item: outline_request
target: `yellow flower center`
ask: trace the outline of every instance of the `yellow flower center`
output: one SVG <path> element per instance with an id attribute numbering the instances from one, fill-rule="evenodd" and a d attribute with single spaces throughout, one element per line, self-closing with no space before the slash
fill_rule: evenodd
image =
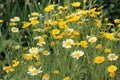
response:
<path id="1" fill-rule="evenodd" d="M 81 56 L 81 54 L 77 52 L 78 53 L 76 53 L 73 55 L 77 57 Z"/>
<path id="2" fill-rule="evenodd" d="M 67 43 L 64 45 L 69 46 L 71 45 L 71 42 L 65 42 Z"/>
<path id="3" fill-rule="evenodd" d="M 115 55 L 110 55 L 110 58 L 114 59 L 115 57 Z"/>
<path id="4" fill-rule="evenodd" d="M 39 71 L 35 69 L 35 70 L 32 71 L 33 74 L 37 74 Z"/>
<path id="5" fill-rule="evenodd" d="M 44 54 L 47 54 L 50 53 L 46 50 L 45 49 Z"/>

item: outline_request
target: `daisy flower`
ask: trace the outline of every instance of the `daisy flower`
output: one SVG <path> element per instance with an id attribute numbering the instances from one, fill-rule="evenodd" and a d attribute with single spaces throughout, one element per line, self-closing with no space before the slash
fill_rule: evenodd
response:
<path id="1" fill-rule="evenodd" d="M 14 27 L 12 27 L 11 30 L 12 32 L 16 33 L 20 30 L 18 28 Z"/>
<path id="2" fill-rule="evenodd" d="M 117 60 L 118 58 L 118 56 L 114 54 L 109 54 L 107 57 L 108 59 L 112 61 L 113 60 Z"/>
<path id="3" fill-rule="evenodd" d="M 29 49 L 29 53 L 33 55 L 34 56 L 39 53 L 39 49 L 35 47 L 33 47 Z"/>
<path id="4" fill-rule="evenodd" d="M 62 46 L 65 48 L 71 48 L 74 43 L 75 42 L 71 39 L 66 39 L 66 40 L 62 42 Z"/>
<path id="5" fill-rule="evenodd" d="M 94 43 L 98 40 L 97 39 L 96 37 L 90 37 L 88 40 L 88 42 L 93 43 Z"/>
<path id="6" fill-rule="evenodd" d="M 48 50 L 45 50 L 44 49 L 43 54 L 47 56 L 51 54 L 50 53 Z"/>
<path id="7" fill-rule="evenodd" d="M 12 22 L 16 22 L 20 21 L 20 18 L 18 17 L 13 17 L 15 18 L 11 18 L 10 21 Z"/>
<path id="8" fill-rule="evenodd" d="M 78 59 L 85 54 L 84 53 L 84 52 L 80 50 L 76 50 L 78 51 L 74 51 L 71 55 L 72 57 Z"/>
<path id="9" fill-rule="evenodd" d="M 39 74 L 37 73 L 42 73 L 41 67 L 38 69 L 37 69 L 34 67 L 29 67 L 28 70 L 27 74 L 34 75 L 32 76 Z"/>

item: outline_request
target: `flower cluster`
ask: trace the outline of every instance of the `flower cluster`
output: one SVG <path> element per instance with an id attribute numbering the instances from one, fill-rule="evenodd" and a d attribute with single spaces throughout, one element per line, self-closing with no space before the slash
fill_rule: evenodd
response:
<path id="1" fill-rule="evenodd" d="M 78 2 L 73 2 L 68 6 L 63 6 L 55 4 L 50 4 L 43 9 L 43 14 L 40 13 L 35 11 L 29 14 L 27 20 L 22 21 L 22 18 L 18 17 L 12 17 L 8 23 L 10 41 L 7 47 L 6 52 L 7 59 L 8 65 L 3 64 L 3 70 L 10 75 L 22 73 L 20 76 L 25 76 L 25 80 L 35 80 L 32 78 L 43 80 L 78 80 L 87 79 L 89 75 L 91 80 L 95 79 L 107 80 L 111 78 L 119 77 L 120 75 L 118 73 L 120 65 L 119 64 L 120 42 L 119 44 L 120 36 L 120 19 L 115 19 L 114 22 L 116 26 L 112 28 L 113 24 L 109 22 L 108 18 L 103 19 L 102 14 L 102 9 L 98 8 L 89 8 L 89 10 L 86 6 L 87 0 L 83 0 L 83 2 L 82 3 Z M 1 24 L 5 21 L 0 19 L 0 24 Z M 79 7 L 84 3 L 83 9 Z M 13 77 L 17 80 L 17 79 L 14 75 Z M 98 78 L 94 77 L 94 75 L 98 77 Z"/>

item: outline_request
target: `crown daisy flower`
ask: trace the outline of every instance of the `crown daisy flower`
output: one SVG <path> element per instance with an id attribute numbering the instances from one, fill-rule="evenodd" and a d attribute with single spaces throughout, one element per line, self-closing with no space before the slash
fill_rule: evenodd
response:
<path id="1" fill-rule="evenodd" d="M 11 30 L 14 34 L 15 33 L 19 32 L 19 29 L 15 27 L 12 27 Z"/>
<path id="2" fill-rule="evenodd" d="M 110 54 L 106 57 L 111 61 L 119 59 L 118 58 L 118 56 L 114 54 Z"/>
<path id="3" fill-rule="evenodd" d="M 32 66 L 28 68 L 28 70 L 27 74 L 31 75 L 35 76 L 33 75 L 38 75 L 38 73 L 42 73 L 41 67 L 38 69 L 36 69 L 36 68 Z"/>
<path id="4" fill-rule="evenodd" d="M 45 50 L 44 49 L 43 54 L 47 56 L 51 54 L 50 53 L 48 50 Z"/>
<path id="5" fill-rule="evenodd" d="M 16 22 L 20 21 L 20 18 L 18 17 L 13 17 L 15 18 L 11 18 L 10 21 L 12 22 Z"/>
<path id="6" fill-rule="evenodd" d="M 88 42 L 93 43 L 94 43 L 98 40 L 97 39 L 96 37 L 90 37 L 88 40 Z"/>
<path id="7" fill-rule="evenodd" d="M 33 47 L 29 49 L 29 53 L 33 55 L 34 56 L 36 56 L 39 52 L 38 48 L 34 47 Z"/>
<path id="8" fill-rule="evenodd" d="M 74 43 L 75 42 L 71 39 L 66 39 L 66 40 L 62 42 L 63 49 L 64 48 L 71 48 Z"/>
<path id="9" fill-rule="evenodd" d="M 78 59 L 85 54 L 84 53 L 84 52 L 80 50 L 76 50 L 78 51 L 74 51 L 71 55 L 72 57 Z"/>

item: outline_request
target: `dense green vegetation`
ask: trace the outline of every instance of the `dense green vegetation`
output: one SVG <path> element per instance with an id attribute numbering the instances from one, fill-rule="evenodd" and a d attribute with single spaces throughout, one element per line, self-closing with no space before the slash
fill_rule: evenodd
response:
<path id="1" fill-rule="evenodd" d="M 119 48 L 120 42 L 120 1 L 118 0 L 63 0 L 7 0 L 1 0 L 0 3 L 0 76 L 1 80 L 59 80 L 120 80 L 120 64 L 119 60 L 120 52 L 120 46 Z"/>

